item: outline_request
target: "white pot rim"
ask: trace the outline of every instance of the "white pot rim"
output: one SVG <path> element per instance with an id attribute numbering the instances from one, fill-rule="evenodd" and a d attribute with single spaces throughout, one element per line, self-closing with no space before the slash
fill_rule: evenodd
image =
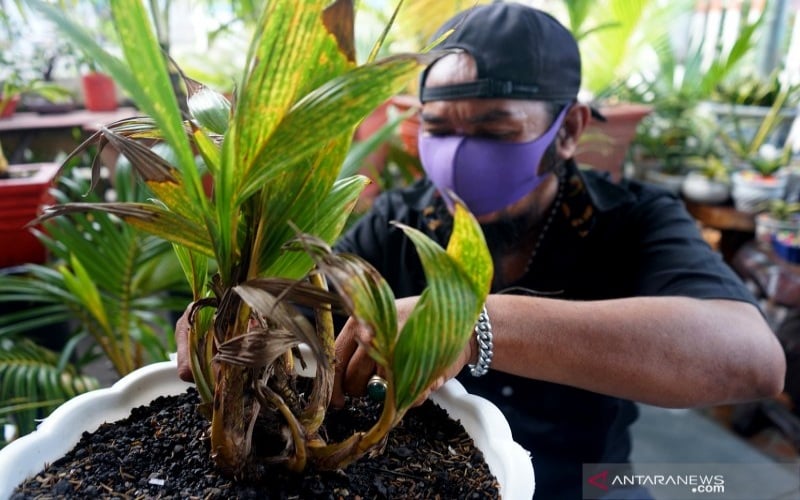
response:
<path id="1" fill-rule="evenodd" d="M 148 404 L 158 396 L 180 394 L 193 385 L 178 379 L 176 361 L 166 361 L 145 366 L 120 379 L 111 387 L 88 392 L 71 399 L 60 406 L 38 426 L 36 431 L 12 442 L 0 451 L 0 499 L 9 498 L 18 484 L 69 452 L 77 443 L 84 431 L 92 432 L 104 423 L 126 418 L 134 407 Z M 535 487 L 534 473 L 529 453 L 513 440 L 508 422 L 498 408 L 486 399 L 468 393 L 457 380 L 451 379 L 438 391 L 431 395 L 431 400 L 443 408 L 453 418 L 459 421 L 483 454 L 491 472 L 497 478 L 503 499 L 531 500 Z"/>

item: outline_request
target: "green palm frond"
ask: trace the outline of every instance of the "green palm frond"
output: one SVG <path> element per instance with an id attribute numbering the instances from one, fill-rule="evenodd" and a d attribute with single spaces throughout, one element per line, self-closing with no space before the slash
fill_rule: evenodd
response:
<path id="1" fill-rule="evenodd" d="M 0 417 L 6 417 L 18 427 L 19 435 L 28 433 L 35 429 L 36 419 L 41 418 L 65 401 L 79 394 L 98 388 L 99 382 L 92 377 L 80 375 L 77 369 L 55 353 L 24 338 L 12 343 L 0 339 Z"/>
<path id="2" fill-rule="evenodd" d="M 582 63 L 583 87 L 597 94 L 607 88 L 619 78 L 621 74 L 627 74 L 628 68 L 623 68 L 623 63 L 630 59 L 629 55 L 636 49 L 636 45 L 642 41 L 635 36 L 641 36 L 640 26 L 652 4 L 651 0 L 604 0 L 593 2 L 583 2 L 583 11 L 570 14 L 583 22 L 578 32 Z M 588 27 L 583 26 L 591 20 L 592 25 Z M 591 8 L 591 16 L 584 11 Z"/>

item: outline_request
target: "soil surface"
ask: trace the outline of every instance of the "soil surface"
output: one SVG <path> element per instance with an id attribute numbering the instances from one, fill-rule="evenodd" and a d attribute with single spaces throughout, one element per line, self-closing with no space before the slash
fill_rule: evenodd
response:
<path id="1" fill-rule="evenodd" d="M 207 434 L 208 422 L 195 411 L 198 400 L 195 390 L 191 389 L 186 394 L 158 398 L 149 405 L 134 409 L 129 418 L 112 424 L 105 424 L 93 433 L 85 433 L 77 446 L 63 458 L 18 487 L 11 500 L 42 498 L 178 498 L 183 499 L 252 498 L 301 499 L 432 498 L 436 499 L 467 498 L 498 498 L 498 486 L 480 452 L 458 422 L 449 418 L 444 410 L 429 401 L 408 413 L 399 426 L 392 431 L 385 452 L 375 457 L 363 458 L 342 471 L 307 471 L 302 475 L 291 474 L 281 466 L 274 466 L 268 473 L 269 483 L 233 482 L 217 475 L 210 458 Z M 365 399 L 351 401 L 347 409 L 328 412 L 325 427 L 329 437 L 352 434 L 353 429 L 365 430 L 377 417 L 379 407 Z"/>

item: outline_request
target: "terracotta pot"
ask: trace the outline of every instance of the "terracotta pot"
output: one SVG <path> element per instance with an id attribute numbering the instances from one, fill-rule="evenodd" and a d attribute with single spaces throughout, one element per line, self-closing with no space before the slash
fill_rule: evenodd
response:
<path id="1" fill-rule="evenodd" d="M 92 111 L 115 111 L 118 107 L 115 84 L 113 80 L 107 75 L 100 73 L 94 72 L 82 76 L 82 84 L 84 96 L 84 103 L 87 110 Z"/>
<path id="2" fill-rule="evenodd" d="M 418 138 L 420 123 L 419 114 L 415 113 L 400 123 L 398 127 L 398 133 L 407 152 L 414 157 L 418 157 Z M 412 95 L 403 94 L 392 97 L 390 100 L 391 105 L 398 109 L 399 112 L 404 112 L 415 107 L 420 107 L 421 105 L 417 97 Z"/>
<path id="3" fill-rule="evenodd" d="M 598 110 L 607 118 L 606 122 L 591 120 L 580 141 L 578 152 L 575 157 L 577 163 L 596 169 L 609 172 L 613 180 L 617 181 L 622 178 L 623 166 L 630 144 L 635 136 L 637 127 L 640 121 L 652 111 L 652 106 L 629 103 L 621 103 L 616 105 L 602 106 Z"/>
<path id="4" fill-rule="evenodd" d="M 8 267 L 28 263 L 43 263 L 46 259 L 45 248 L 26 226 L 30 222 L 36 218 L 42 205 L 53 202 L 52 197 L 47 193 L 60 166 L 54 163 L 10 165 L 11 178 L 0 180 L 0 241 L 6 242 L 0 248 L 0 267 Z"/>

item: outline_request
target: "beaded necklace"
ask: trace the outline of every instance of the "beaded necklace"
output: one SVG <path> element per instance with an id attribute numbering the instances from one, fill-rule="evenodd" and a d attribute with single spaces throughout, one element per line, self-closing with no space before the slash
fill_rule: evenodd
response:
<path id="1" fill-rule="evenodd" d="M 527 275 L 534 260 L 540 248 L 548 230 L 552 223 L 561 205 L 566 182 L 559 173 L 556 177 L 558 184 L 557 193 L 548 216 L 537 238 L 536 242 L 527 262 L 522 276 Z"/>

